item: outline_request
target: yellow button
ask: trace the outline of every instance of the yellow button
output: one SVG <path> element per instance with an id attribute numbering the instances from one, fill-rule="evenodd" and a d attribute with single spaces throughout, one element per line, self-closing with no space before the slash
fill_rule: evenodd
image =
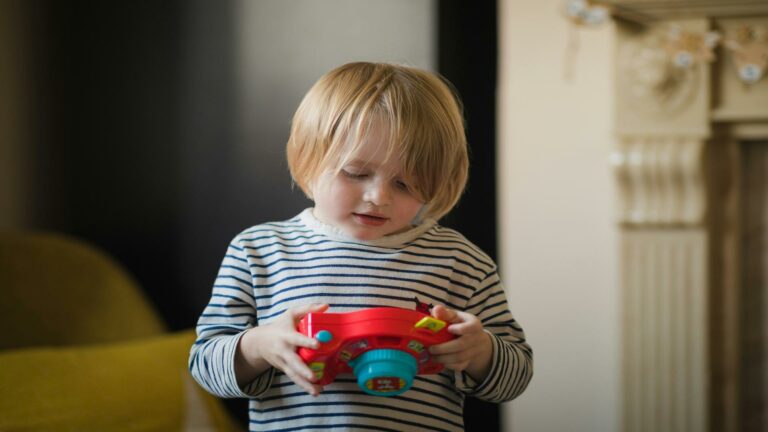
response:
<path id="1" fill-rule="evenodd" d="M 426 328 L 434 332 L 438 332 L 446 326 L 446 322 L 430 317 L 424 317 L 414 325 L 415 328 Z"/>

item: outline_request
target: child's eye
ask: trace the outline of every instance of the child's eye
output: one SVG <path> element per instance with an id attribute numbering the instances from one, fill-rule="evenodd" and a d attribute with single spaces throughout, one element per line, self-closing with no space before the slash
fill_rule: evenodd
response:
<path id="1" fill-rule="evenodd" d="M 343 170 L 341 171 L 343 175 L 349 178 L 356 179 L 361 179 L 366 177 L 367 175 L 366 173 L 362 172 L 353 171 L 345 169 L 341 169 Z"/>
<path id="2" fill-rule="evenodd" d="M 409 189 L 408 185 L 403 181 L 401 180 L 396 180 L 395 183 L 396 187 L 401 190 L 404 191 L 408 191 Z"/>

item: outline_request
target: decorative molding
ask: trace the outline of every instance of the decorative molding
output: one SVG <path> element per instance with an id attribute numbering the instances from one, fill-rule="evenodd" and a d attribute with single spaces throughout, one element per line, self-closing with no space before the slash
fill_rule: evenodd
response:
<path id="1" fill-rule="evenodd" d="M 619 222 L 632 225 L 701 225 L 705 222 L 706 192 L 703 171 L 703 155 L 705 144 L 703 137 L 689 136 L 626 136 L 620 137 L 618 146 L 612 156 L 611 160 L 619 186 Z"/>
<path id="2" fill-rule="evenodd" d="M 729 39 L 743 28 L 768 28 L 768 2 L 724 2 L 684 0 L 618 1 L 608 4 L 628 6 L 635 15 L 658 13 L 658 18 L 639 26 L 621 20 L 617 27 L 616 76 L 616 147 L 611 159 L 618 186 L 618 219 L 621 223 L 621 285 L 623 309 L 623 431 L 692 431 L 735 432 L 741 430 L 742 403 L 763 400 L 749 392 L 755 388 L 742 380 L 739 324 L 744 317 L 740 304 L 742 268 L 741 247 L 744 236 L 740 231 L 740 159 L 734 152 L 736 140 L 764 140 L 768 129 L 768 79 L 756 80 L 755 70 L 744 73 L 748 80 L 740 79 L 733 69 L 754 60 L 736 57 L 752 39 L 742 38 L 740 45 L 718 50 L 716 63 L 692 62 L 688 68 L 676 68 L 665 50 L 665 31 L 674 25 L 691 34 L 705 35 L 714 28 Z M 693 3 L 714 9 L 698 14 L 699 19 L 671 21 L 660 9 L 678 7 L 680 12 Z M 760 17 L 724 19 L 745 4 L 765 11 Z"/>
<path id="3" fill-rule="evenodd" d="M 710 134 L 709 114 L 711 97 L 710 74 L 711 65 L 708 60 L 706 40 L 711 28 L 711 23 L 701 20 L 680 22 L 670 22 L 637 29 L 627 26 L 617 26 L 617 46 L 615 66 L 616 76 L 616 133 L 622 135 L 706 136 Z M 691 61 L 681 66 L 678 58 L 682 48 Z"/>
<path id="4" fill-rule="evenodd" d="M 616 147 L 611 159 L 618 186 L 618 219 L 621 223 L 623 328 L 623 371 L 624 431 L 707 431 L 709 420 L 707 410 L 710 399 L 709 327 L 707 319 L 710 302 L 708 273 L 709 239 L 707 215 L 707 189 L 704 156 L 712 128 L 710 120 L 711 80 L 709 56 L 697 49 L 706 45 L 704 36 L 712 27 L 709 21 L 701 19 L 653 24 L 639 28 L 627 25 L 617 25 L 616 84 Z M 681 44 L 669 42 L 671 28 L 677 28 L 680 34 L 703 35 Z M 682 47 L 690 53 L 692 61 L 674 62 Z"/>
<path id="5" fill-rule="evenodd" d="M 643 24 L 674 19 L 709 18 L 727 18 L 760 16 L 768 15 L 768 2 L 761 0 L 718 1 L 714 0 L 603 0 L 602 2 L 610 7 L 616 16 L 636 23 Z"/>
<path id="6" fill-rule="evenodd" d="M 686 68 L 676 67 L 669 57 L 666 31 L 650 31 L 641 37 L 628 40 L 620 48 L 617 80 L 624 96 L 621 101 L 626 109 L 644 117 L 663 118 L 674 116 L 688 107 L 695 98 L 701 78 L 700 68 L 696 67 Z"/>

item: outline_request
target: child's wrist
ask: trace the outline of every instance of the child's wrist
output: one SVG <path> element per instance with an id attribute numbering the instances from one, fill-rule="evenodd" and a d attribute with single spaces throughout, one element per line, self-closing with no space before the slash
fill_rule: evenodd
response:
<path id="1" fill-rule="evenodd" d="M 481 345 L 481 354 L 473 359 L 470 364 L 466 369 L 466 372 L 476 381 L 481 382 L 485 380 L 491 368 L 493 352 L 493 343 L 491 339 L 492 337 L 488 332 L 483 331 L 484 337 L 484 341 Z"/>
<path id="2" fill-rule="evenodd" d="M 236 355 L 240 362 L 240 366 L 246 369 L 250 372 L 256 373 L 257 375 L 265 371 L 271 366 L 261 355 L 259 351 L 259 339 L 261 331 L 260 327 L 254 327 L 244 332 L 240 339 L 237 349 Z"/>

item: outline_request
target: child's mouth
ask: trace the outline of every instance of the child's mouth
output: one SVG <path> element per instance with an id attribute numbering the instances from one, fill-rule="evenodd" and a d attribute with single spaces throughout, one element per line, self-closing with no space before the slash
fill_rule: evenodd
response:
<path id="1" fill-rule="evenodd" d="M 364 225 L 373 226 L 380 226 L 384 224 L 388 221 L 388 218 L 366 214 L 357 213 L 353 213 L 353 216 L 357 222 Z"/>

